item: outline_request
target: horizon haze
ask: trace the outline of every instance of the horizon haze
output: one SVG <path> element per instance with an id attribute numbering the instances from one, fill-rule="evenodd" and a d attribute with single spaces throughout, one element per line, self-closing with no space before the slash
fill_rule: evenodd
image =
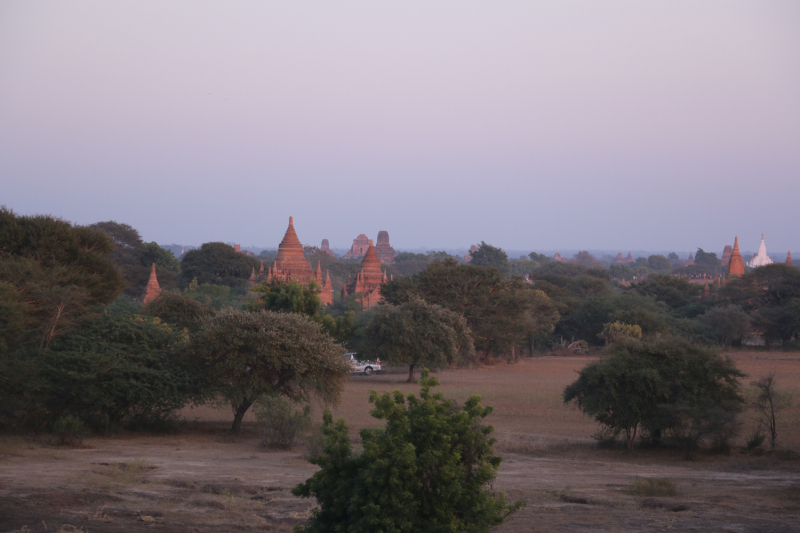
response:
<path id="1" fill-rule="evenodd" d="M 0 3 L 0 203 L 22 215 L 49 214 L 83 225 L 112 219 L 138 228 L 144 240 L 168 243 L 236 242 L 278 246 L 291 215 L 303 243 L 317 244 L 326 237 L 334 248 L 348 248 L 356 235 L 388 230 L 395 249 L 457 249 L 482 241 L 510 250 L 721 250 L 738 236 L 741 249 L 757 249 L 763 232 L 771 255 L 800 250 L 797 228 L 800 221 L 800 3 L 789 1 L 749 2 L 480 2 L 311 4 L 245 1 L 237 3 L 186 2 L 10 1 Z"/>

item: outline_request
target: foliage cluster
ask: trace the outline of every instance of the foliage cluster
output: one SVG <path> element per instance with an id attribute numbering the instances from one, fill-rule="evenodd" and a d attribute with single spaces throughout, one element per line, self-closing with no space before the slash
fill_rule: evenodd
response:
<path id="1" fill-rule="evenodd" d="M 577 380 L 564 390 L 564 403 L 575 401 L 579 408 L 618 435 L 624 431 L 629 449 L 633 449 L 641 429 L 653 443 L 660 443 L 666 434 L 684 446 L 689 456 L 701 439 L 710 439 L 723 446 L 736 432 L 736 416 L 743 408 L 744 400 L 741 393 L 739 379 L 744 377 L 729 358 L 723 357 L 712 349 L 696 345 L 679 338 L 665 338 L 649 342 L 629 341 L 614 345 L 607 357 L 589 364 L 580 371 Z"/>
<path id="2" fill-rule="evenodd" d="M 295 496 L 314 497 L 319 505 L 306 525 L 298 531 L 309 533 L 347 531 L 356 533 L 377 531 L 414 532 L 484 532 L 501 523 L 521 506 L 520 502 L 508 506 L 504 496 L 487 487 L 496 476 L 501 459 L 493 454 L 492 426 L 483 426 L 482 420 L 492 412 L 491 407 L 483 407 L 478 396 L 470 397 L 463 406 L 444 400 L 442 394 L 431 391 L 439 382 L 425 370 L 422 375 L 420 396 L 371 392 L 370 400 L 375 406 L 371 413 L 373 417 L 387 422 L 382 428 L 360 430 L 363 452 L 355 453 L 352 449 L 346 423 L 342 418 L 335 423 L 327 410 L 323 420 L 324 453 L 309 460 L 321 469 L 305 482 L 292 489 Z"/>

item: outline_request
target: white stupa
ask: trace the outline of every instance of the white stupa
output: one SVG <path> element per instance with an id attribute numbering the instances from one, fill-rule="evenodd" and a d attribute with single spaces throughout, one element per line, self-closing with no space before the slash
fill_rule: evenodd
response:
<path id="1" fill-rule="evenodd" d="M 748 266 L 752 268 L 756 268 L 762 266 L 768 265 L 774 263 L 771 259 L 767 254 L 764 239 L 763 232 L 762 237 L 758 253 L 748 262 Z"/>

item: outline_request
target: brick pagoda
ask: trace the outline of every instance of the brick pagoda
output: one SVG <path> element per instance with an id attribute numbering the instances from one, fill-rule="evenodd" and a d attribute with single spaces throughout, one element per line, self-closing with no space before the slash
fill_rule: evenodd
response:
<path id="1" fill-rule="evenodd" d="M 738 237 L 735 237 L 735 241 L 728 265 L 727 270 L 727 274 L 730 276 L 742 276 L 744 273 L 744 263 L 738 247 Z"/>
<path id="2" fill-rule="evenodd" d="M 342 287 L 342 299 L 349 295 L 356 294 L 361 294 L 360 300 L 365 309 L 369 309 L 377 305 L 382 298 L 380 291 L 380 285 L 387 281 L 386 272 L 381 270 L 381 264 L 372 241 L 369 241 L 367 250 L 362 261 L 355 280 L 349 282 Z"/>
<path id="3" fill-rule="evenodd" d="M 156 272 L 155 264 L 153 262 L 151 272 L 146 291 L 143 297 L 143 303 L 145 305 L 154 300 L 160 295 L 161 289 L 157 279 Z"/>
<path id="4" fill-rule="evenodd" d="M 273 264 L 267 272 L 265 280 L 268 282 L 274 279 L 286 282 L 290 280 L 306 285 L 313 281 L 322 289 L 318 296 L 324 305 L 329 305 L 333 303 L 333 289 L 329 274 L 323 281 L 320 263 L 315 274 L 303 253 L 303 246 L 298 238 L 293 225 L 293 217 L 289 217 L 289 224 L 284 237 L 279 246 L 278 254 Z M 250 278 L 251 286 L 264 279 L 264 266 L 262 261 L 258 279 L 255 275 L 254 268 Z"/>

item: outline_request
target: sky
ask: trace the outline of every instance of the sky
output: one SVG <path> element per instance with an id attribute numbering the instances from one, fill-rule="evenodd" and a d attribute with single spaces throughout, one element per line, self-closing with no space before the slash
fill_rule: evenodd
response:
<path id="1" fill-rule="evenodd" d="M 721 250 L 738 235 L 741 248 L 756 251 L 763 231 L 770 253 L 800 248 L 800 1 L 471 1 L 336 2 L 72 1 L 3 0 L 0 4 L 0 203 L 20 214 L 50 214 L 82 225 L 111 219 L 132 225 L 147 242 L 193 244 L 216 241 L 276 247 L 292 215 L 301 241 L 346 249 L 357 235 L 388 231 L 395 248 L 458 248 L 482 241 L 508 249 Z"/>

